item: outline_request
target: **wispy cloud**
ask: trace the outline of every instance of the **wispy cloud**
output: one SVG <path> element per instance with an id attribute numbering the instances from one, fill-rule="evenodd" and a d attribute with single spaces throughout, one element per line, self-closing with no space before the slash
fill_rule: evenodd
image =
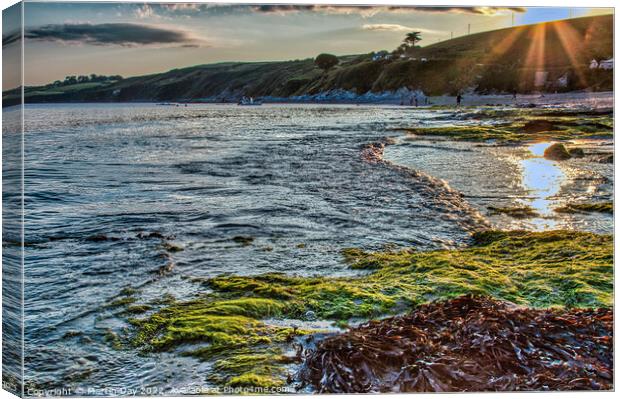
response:
<path id="1" fill-rule="evenodd" d="M 12 44 L 18 42 L 21 38 L 21 30 L 17 30 L 3 35 L 2 40 L 2 46 L 4 47 Z"/>
<path id="2" fill-rule="evenodd" d="M 144 4 L 142 5 L 137 7 L 134 12 L 135 16 L 140 19 L 155 18 L 159 17 L 159 16 L 152 7 L 148 4 Z"/>
<path id="3" fill-rule="evenodd" d="M 486 6 L 468 7 L 456 7 L 448 6 L 444 7 L 438 6 L 439 7 L 430 7 L 407 7 L 418 11 L 429 12 L 451 12 L 467 14 L 489 15 L 504 14 L 502 13 L 512 12 L 523 13 L 528 10 L 524 7 L 496 7 L 492 6 L 484 7 Z M 401 9 L 408 8 L 406 7 L 398 7 Z"/>
<path id="4" fill-rule="evenodd" d="M 398 24 L 393 24 L 379 23 L 377 24 L 366 24 L 362 25 L 362 29 L 368 31 L 379 31 L 402 32 L 413 32 L 415 31 L 428 34 L 444 34 L 445 32 L 434 30 L 416 27 L 411 27 Z"/>
<path id="5" fill-rule="evenodd" d="M 168 28 L 143 24 L 125 23 L 106 23 L 102 24 L 80 23 L 67 23 L 65 24 L 53 24 L 29 28 L 24 32 L 24 37 L 29 40 L 56 42 L 74 45 L 79 44 L 102 46 L 120 46 L 127 47 L 157 45 L 162 46 L 191 47 L 201 47 L 207 44 L 204 40 L 196 37 L 184 31 L 172 28 Z M 3 38 L 3 47 L 19 40 L 19 35 L 8 35 Z"/>
<path id="6" fill-rule="evenodd" d="M 253 11 L 265 13 L 281 13 L 305 11 L 315 11 L 329 13 L 341 13 L 350 14 L 354 13 L 367 14 L 375 14 L 381 12 L 418 12 L 441 13 L 455 13 L 485 15 L 493 15 L 506 12 L 517 12 L 521 13 L 527 10 L 523 7 L 480 7 L 428 6 L 343 6 L 321 5 L 250 5 L 249 8 Z"/>
<path id="7" fill-rule="evenodd" d="M 453 13 L 483 15 L 495 15 L 510 12 L 516 12 L 521 13 L 527 10 L 523 7 L 507 7 L 481 6 L 469 7 L 441 6 L 372 6 L 368 5 L 350 6 L 345 5 L 279 4 L 253 4 L 239 5 L 231 4 L 227 5 L 217 4 L 183 3 L 140 5 L 136 10 L 136 15 L 145 18 L 155 18 L 159 16 L 184 15 L 198 15 L 202 13 L 211 13 L 215 15 L 219 13 L 252 12 L 281 15 L 306 11 L 311 12 L 318 12 L 328 14 L 359 14 L 366 17 L 375 15 L 379 13 L 405 13 L 414 12 L 437 13 Z"/>

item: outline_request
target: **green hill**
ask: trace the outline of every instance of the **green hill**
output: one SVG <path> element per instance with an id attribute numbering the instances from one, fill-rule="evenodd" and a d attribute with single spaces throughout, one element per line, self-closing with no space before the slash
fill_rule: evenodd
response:
<path id="1" fill-rule="evenodd" d="M 25 91 L 27 102 L 108 101 L 235 101 L 243 95 L 276 99 L 286 99 L 295 96 L 310 96 L 337 89 L 358 93 L 393 91 L 403 88 L 422 91 L 429 95 L 453 94 L 470 87 L 482 93 L 519 91 L 525 93 L 535 90 L 564 91 L 584 89 L 599 90 L 613 90 L 613 72 L 588 68 L 591 58 L 599 59 L 613 57 L 613 15 L 605 15 L 542 23 L 474 34 L 411 50 L 406 56 L 373 61 L 371 54 L 339 57 L 340 64 L 326 73 L 315 66 L 312 59 L 278 62 L 222 63 L 176 69 L 163 73 L 129 78 L 103 84 L 59 88 L 55 86 L 28 87 Z M 18 91 L 3 92 L 3 105 L 10 105 L 19 99 Z M 536 71 L 547 71 L 544 87 L 534 87 Z"/>

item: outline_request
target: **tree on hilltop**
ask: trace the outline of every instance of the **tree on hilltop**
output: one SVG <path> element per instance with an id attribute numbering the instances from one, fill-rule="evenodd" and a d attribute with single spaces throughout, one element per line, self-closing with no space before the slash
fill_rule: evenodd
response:
<path id="1" fill-rule="evenodd" d="M 417 31 L 415 32 L 411 32 L 407 34 L 404 40 L 404 43 L 409 45 L 413 48 L 418 42 L 422 40 L 421 33 L 422 32 Z"/>
<path id="2" fill-rule="evenodd" d="M 321 69 L 322 69 L 326 72 L 330 69 L 338 64 L 339 62 L 338 58 L 335 55 L 324 53 L 317 56 L 314 61 L 317 66 Z"/>

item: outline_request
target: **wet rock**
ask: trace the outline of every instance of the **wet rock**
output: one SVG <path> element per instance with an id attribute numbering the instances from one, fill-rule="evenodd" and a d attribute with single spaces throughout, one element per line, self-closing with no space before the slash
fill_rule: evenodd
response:
<path id="1" fill-rule="evenodd" d="M 317 317 L 314 311 L 307 311 L 304 316 L 305 320 L 310 321 L 314 321 L 318 318 Z"/>
<path id="2" fill-rule="evenodd" d="M 121 239 L 117 237 L 110 237 L 104 234 L 96 234 L 85 238 L 85 241 L 94 242 L 114 241 L 117 241 Z"/>
<path id="3" fill-rule="evenodd" d="M 232 238 L 232 242 L 233 241 L 244 246 L 248 246 L 252 244 L 254 240 L 254 237 L 248 236 L 236 236 Z"/>
<path id="4" fill-rule="evenodd" d="M 173 243 L 168 242 L 164 242 L 162 246 L 167 252 L 179 252 L 184 250 L 185 249 L 181 246 Z"/>
<path id="5" fill-rule="evenodd" d="M 527 133 L 537 133 L 547 131 L 560 130 L 555 122 L 550 121 L 546 120 L 532 120 L 524 123 L 523 130 Z"/>
<path id="6" fill-rule="evenodd" d="M 579 148 L 572 148 L 568 150 L 568 151 L 571 157 L 576 158 L 583 158 L 585 155 L 585 153 L 583 149 Z"/>
<path id="7" fill-rule="evenodd" d="M 81 336 L 83 334 L 81 331 L 71 330 L 69 331 L 68 331 L 63 335 L 63 339 L 67 339 L 69 338 Z"/>
<path id="8" fill-rule="evenodd" d="M 156 232 L 151 232 L 149 233 L 145 232 L 141 232 L 136 235 L 136 238 L 141 239 L 159 239 L 174 240 L 176 236 L 172 235 L 167 235 L 167 236 L 162 233 L 158 231 L 154 231 Z"/>
<path id="9" fill-rule="evenodd" d="M 506 207 L 499 207 L 489 206 L 487 207 L 492 215 L 505 214 L 514 218 L 521 219 L 531 218 L 540 216 L 534 209 L 528 206 Z"/>
<path id="10" fill-rule="evenodd" d="M 555 160 L 557 161 L 562 160 L 566 160 L 571 158 L 571 156 L 564 145 L 560 143 L 555 143 L 548 147 L 544 152 L 544 158 L 551 160 Z"/>

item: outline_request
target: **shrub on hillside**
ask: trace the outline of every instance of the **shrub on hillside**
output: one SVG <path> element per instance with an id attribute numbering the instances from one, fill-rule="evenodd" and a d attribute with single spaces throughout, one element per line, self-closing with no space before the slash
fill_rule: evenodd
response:
<path id="1" fill-rule="evenodd" d="M 339 62 L 338 58 L 335 55 L 325 53 L 318 55 L 315 59 L 315 63 L 317 66 L 325 71 L 327 71 L 338 64 Z"/>

